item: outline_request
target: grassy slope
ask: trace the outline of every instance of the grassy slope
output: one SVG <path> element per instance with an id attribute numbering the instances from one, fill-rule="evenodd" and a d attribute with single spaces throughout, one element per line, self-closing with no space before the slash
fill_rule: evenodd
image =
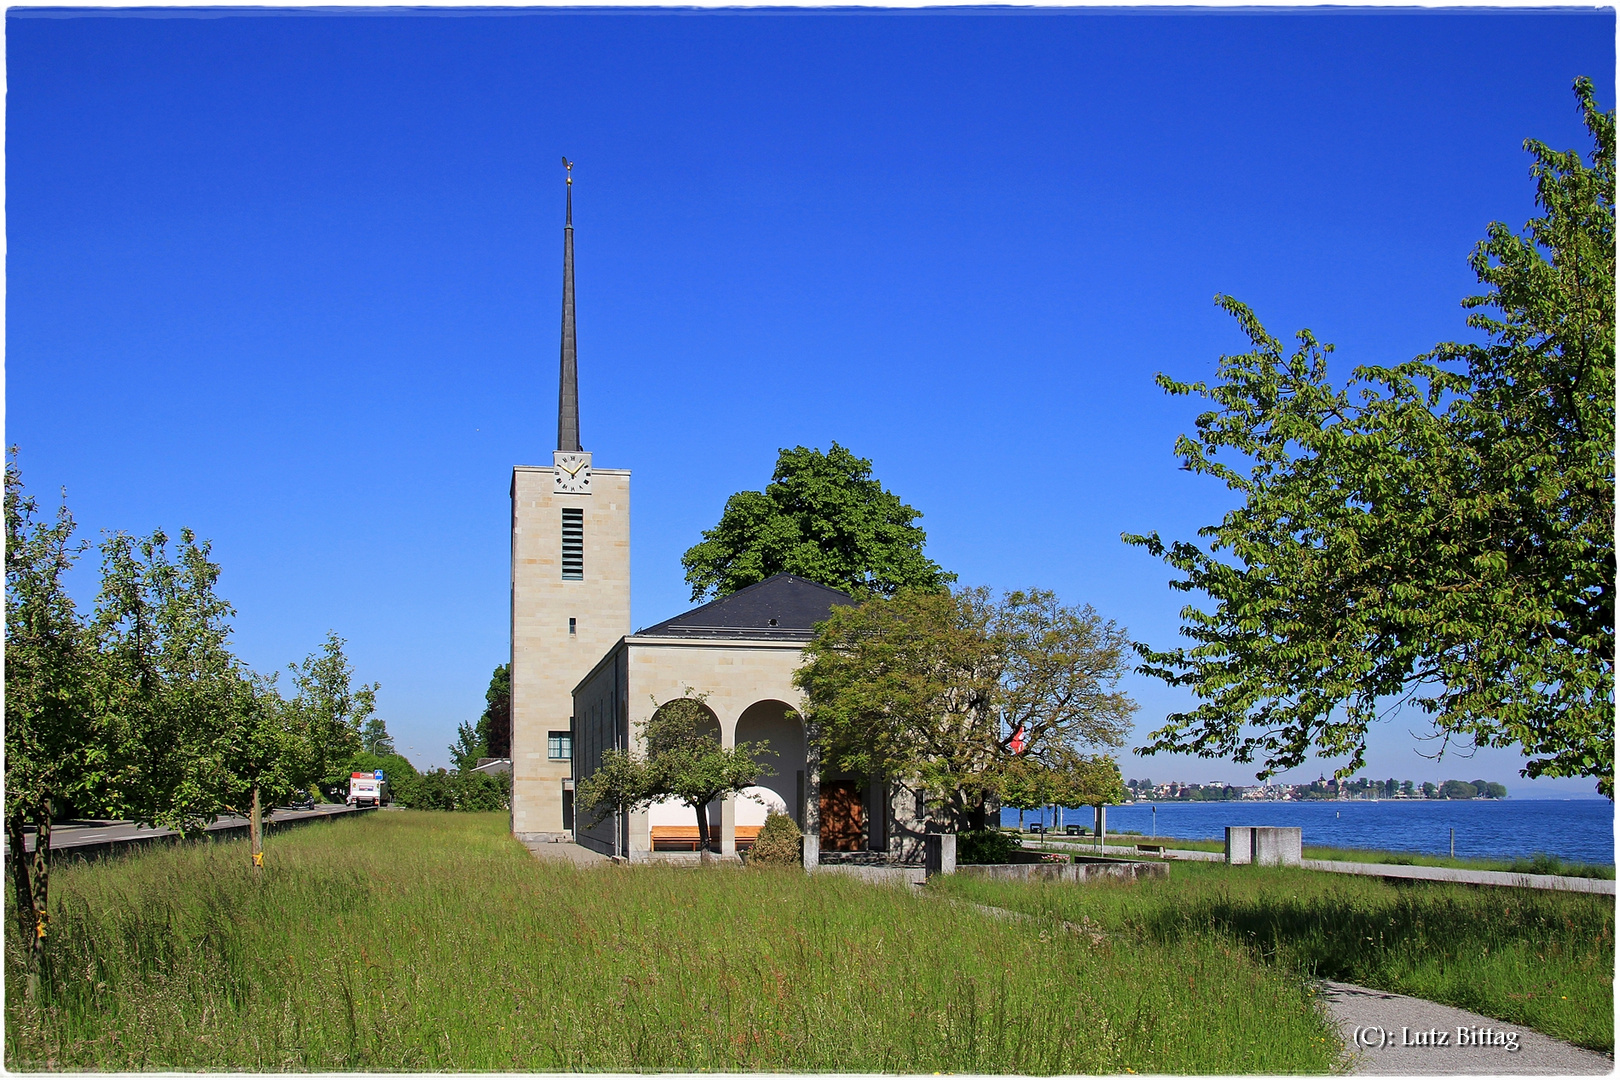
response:
<path id="1" fill-rule="evenodd" d="M 1325 1072 L 1337 1059 L 1338 1043 L 1300 978 L 1252 959 L 1242 947 L 1209 935 L 1096 941 L 1037 922 L 1017 923 L 831 875 L 807 879 L 799 871 L 575 868 L 539 863 L 507 837 L 505 816 L 401 813 L 316 825 L 270 838 L 264 881 L 254 881 L 241 842 L 181 846 L 100 864 L 64 866 L 53 879 L 52 963 L 43 1008 L 22 1003 L 13 936 L 8 934 L 6 1061 L 12 1069 L 485 1070 L 707 1070 L 1061 1072 Z"/>
<path id="2" fill-rule="evenodd" d="M 1067 886 L 936 878 L 931 888 L 965 899 L 1075 921 L 1086 919 L 1138 941 L 1168 946 L 1204 939 L 1240 944 L 1253 956 L 1292 972 L 1343 980 L 1456 1005 L 1606 1052 L 1614 1049 L 1615 900 L 1608 896 L 1422 883 L 1402 883 L 1296 870 L 1176 862 L 1167 879 L 1121 885 Z"/>

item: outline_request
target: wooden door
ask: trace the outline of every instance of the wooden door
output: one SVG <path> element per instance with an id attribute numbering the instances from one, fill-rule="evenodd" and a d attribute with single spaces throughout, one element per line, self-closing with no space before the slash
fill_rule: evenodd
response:
<path id="1" fill-rule="evenodd" d="M 821 809 L 820 846 L 823 850 L 844 851 L 861 851 L 864 830 L 860 791 L 852 784 L 840 783 L 824 784 L 821 788 Z"/>

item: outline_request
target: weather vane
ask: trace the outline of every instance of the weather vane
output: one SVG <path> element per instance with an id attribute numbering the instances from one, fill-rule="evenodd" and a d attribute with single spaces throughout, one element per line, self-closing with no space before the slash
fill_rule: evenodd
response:
<path id="1" fill-rule="evenodd" d="M 572 181 L 572 170 L 574 163 L 570 162 L 564 155 L 562 162 L 567 172 L 567 185 L 571 187 Z"/>

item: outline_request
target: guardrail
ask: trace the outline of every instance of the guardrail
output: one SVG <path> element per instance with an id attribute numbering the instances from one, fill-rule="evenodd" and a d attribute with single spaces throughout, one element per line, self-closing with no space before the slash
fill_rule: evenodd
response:
<path id="1" fill-rule="evenodd" d="M 166 828 L 146 828 L 130 822 L 111 822 L 100 826 L 69 826 L 53 828 L 51 836 L 51 860 L 54 864 L 65 858 L 91 860 L 134 850 L 157 843 L 174 843 L 188 839 L 184 834 Z M 375 808 L 322 805 L 308 811 L 276 809 L 264 818 L 265 833 L 304 824 L 372 812 Z M 201 835 L 189 838 L 195 840 L 227 838 L 247 834 L 250 825 L 246 818 L 229 817 L 221 819 L 206 827 Z M 32 852 L 36 848 L 31 832 L 25 839 L 25 850 Z M 9 843 L 2 848 L 9 858 Z"/>

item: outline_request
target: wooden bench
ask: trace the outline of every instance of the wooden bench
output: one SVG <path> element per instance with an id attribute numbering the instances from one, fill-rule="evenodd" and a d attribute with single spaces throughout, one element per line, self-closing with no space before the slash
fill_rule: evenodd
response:
<path id="1" fill-rule="evenodd" d="M 651 831 L 652 849 L 656 851 L 698 851 L 700 842 L 699 828 L 695 825 L 689 826 L 652 826 Z M 738 848 L 750 847 L 756 840 L 761 826 L 736 826 L 734 830 L 735 843 Z M 719 844 L 719 831 L 717 827 L 711 830 L 711 842 Z"/>

